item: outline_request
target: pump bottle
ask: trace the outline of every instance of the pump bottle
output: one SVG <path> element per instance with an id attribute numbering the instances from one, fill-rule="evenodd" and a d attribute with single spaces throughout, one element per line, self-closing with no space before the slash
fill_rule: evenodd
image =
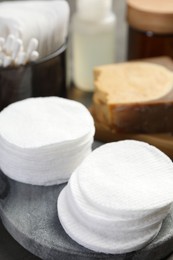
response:
<path id="1" fill-rule="evenodd" d="M 73 65 L 73 81 L 75 86 L 80 89 L 86 91 L 93 91 L 94 87 L 93 76 L 93 71 L 94 67 L 101 65 L 110 64 L 115 62 L 115 47 L 116 17 L 112 10 L 112 0 L 77 0 L 77 11 L 74 15 L 72 19 L 72 43 Z"/>

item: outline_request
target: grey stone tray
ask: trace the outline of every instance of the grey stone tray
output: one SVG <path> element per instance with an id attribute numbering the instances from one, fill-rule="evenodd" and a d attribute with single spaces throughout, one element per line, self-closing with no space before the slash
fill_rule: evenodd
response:
<path id="1" fill-rule="evenodd" d="M 42 259 L 49 260 L 97 260 L 103 259 L 108 260 L 131 260 L 129 259 L 138 260 L 154 260 L 163 259 L 173 252 L 173 210 L 164 222 L 161 231 L 154 241 L 142 250 L 128 254 L 120 255 L 108 255 L 95 253 L 79 245 L 68 237 L 61 226 L 57 216 L 56 204 L 58 196 L 64 185 L 48 187 L 43 187 L 27 185 L 13 181 L 8 178 L 0 171 L 0 214 L 3 224 L 10 234 L 26 249 Z"/>

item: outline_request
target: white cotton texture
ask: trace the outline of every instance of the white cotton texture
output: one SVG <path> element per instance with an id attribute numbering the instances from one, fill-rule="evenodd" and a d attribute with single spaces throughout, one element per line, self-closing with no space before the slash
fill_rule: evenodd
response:
<path id="1" fill-rule="evenodd" d="M 9 35 L 13 35 L 16 37 L 21 39 L 23 43 L 24 50 L 27 50 L 29 43 L 32 38 L 36 38 L 39 41 L 38 50 L 40 58 L 44 57 L 53 52 L 54 52 L 64 44 L 66 40 L 68 32 L 69 17 L 70 13 L 69 6 L 67 2 L 63 0 L 53 0 L 51 1 L 12 1 L 4 2 L 0 3 L 0 34 L 5 40 Z"/>
<path id="2" fill-rule="evenodd" d="M 26 183 L 36 185 L 48 185 L 59 184 L 67 181 L 72 173 L 76 168 L 91 151 L 95 129 L 93 120 L 88 110 L 80 103 L 56 97 L 49 97 L 45 98 L 31 98 L 11 104 L 0 113 L 0 168 L 6 175 L 15 180 Z"/>
<path id="3" fill-rule="evenodd" d="M 155 238 L 160 230 L 163 221 L 169 212 L 173 201 L 173 165 L 171 160 L 164 154 L 156 148 L 143 142 L 126 140 L 108 144 L 102 146 L 89 155 L 75 171 L 72 175 L 67 185 L 62 191 L 58 199 L 58 213 L 60 221 L 64 229 L 70 237 L 83 246 L 97 252 L 116 254 L 128 253 L 140 249 L 145 246 Z"/>

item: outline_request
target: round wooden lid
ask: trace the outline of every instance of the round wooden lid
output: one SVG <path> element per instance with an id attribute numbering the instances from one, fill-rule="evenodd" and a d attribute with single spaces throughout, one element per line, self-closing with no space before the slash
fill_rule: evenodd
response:
<path id="1" fill-rule="evenodd" d="M 173 33 L 173 1 L 171 0 L 152 0 L 154 1 L 148 0 L 127 0 L 127 18 L 129 25 L 130 25 L 135 28 L 144 31 L 151 31 L 155 33 L 165 34 L 169 34 Z"/>

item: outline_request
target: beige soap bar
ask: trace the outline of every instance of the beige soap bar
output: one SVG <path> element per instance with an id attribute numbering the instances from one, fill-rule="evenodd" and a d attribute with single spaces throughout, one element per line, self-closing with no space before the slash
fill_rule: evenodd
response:
<path id="1" fill-rule="evenodd" d="M 160 65 L 143 62 L 132 62 L 128 63 L 124 63 L 113 65 L 107 65 L 96 68 L 94 72 L 95 82 L 95 92 L 93 98 L 93 103 L 92 107 L 95 119 L 120 133 L 148 133 L 171 132 L 173 131 L 173 73 L 167 69 Z"/>

